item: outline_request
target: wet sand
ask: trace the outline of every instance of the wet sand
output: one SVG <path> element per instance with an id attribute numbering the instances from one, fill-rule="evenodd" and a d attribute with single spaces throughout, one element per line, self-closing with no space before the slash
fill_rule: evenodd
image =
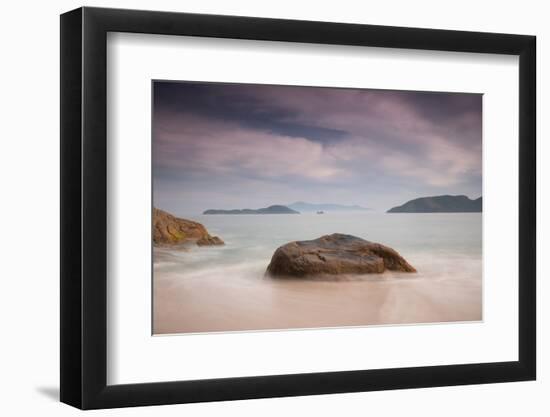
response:
<path id="1" fill-rule="evenodd" d="M 175 272 L 156 271 L 154 285 L 154 334 L 291 329 L 445 322 L 482 320 L 482 305 L 481 276 L 477 279 L 446 278 L 440 279 L 422 274 L 387 273 L 350 278 L 344 281 L 325 281 L 276 279 L 264 277 L 260 273 L 254 278 L 243 278 L 229 267 L 224 275 L 201 273 L 183 277 Z"/>

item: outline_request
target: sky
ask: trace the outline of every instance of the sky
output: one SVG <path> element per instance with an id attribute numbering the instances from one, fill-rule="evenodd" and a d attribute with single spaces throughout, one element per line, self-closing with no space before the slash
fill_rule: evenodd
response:
<path id="1" fill-rule="evenodd" d="M 482 189 L 482 95 L 475 94 L 241 84 L 153 81 L 153 197 L 155 206 L 177 214 L 200 213 L 206 209 L 257 208 L 300 201 L 319 203 L 356 204 L 382 212 L 414 198 L 445 194 L 463 194 L 473 198 L 480 197 Z"/>

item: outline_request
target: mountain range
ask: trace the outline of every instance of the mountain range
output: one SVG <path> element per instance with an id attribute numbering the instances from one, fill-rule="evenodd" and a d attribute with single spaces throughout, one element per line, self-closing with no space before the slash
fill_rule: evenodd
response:
<path id="1" fill-rule="evenodd" d="M 232 209 L 228 210 L 218 209 L 208 209 L 202 213 L 206 215 L 229 214 L 233 215 L 250 214 L 300 214 L 299 212 L 282 205 L 272 205 L 266 208 L 252 209 Z"/>
<path id="2" fill-rule="evenodd" d="M 310 212 L 325 211 L 329 212 L 334 211 L 367 211 L 372 210 L 358 205 L 344 205 L 328 203 L 321 203 L 317 204 L 300 201 L 287 205 L 287 207 L 300 212 Z"/>

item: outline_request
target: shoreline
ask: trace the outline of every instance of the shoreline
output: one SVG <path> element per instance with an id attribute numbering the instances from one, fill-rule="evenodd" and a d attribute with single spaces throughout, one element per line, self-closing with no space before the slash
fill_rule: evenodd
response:
<path id="1" fill-rule="evenodd" d="M 157 273 L 155 278 L 153 328 L 155 335 L 167 334 L 223 332 L 236 331 L 261 331 L 312 328 L 333 328 L 338 327 L 478 321 L 482 320 L 481 280 L 437 279 L 421 277 L 413 278 L 400 277 L 395 273 L 387 273 L 382 277 L 367 277 L 363 280 L 337 281 L 257 279 L 247 279 L 231 276 L 217 278 L 206 274 L 183 278 L 174 273 Z"/>
<path id="2" fill-rule="evenodd" d="M 292 329 L 476 321 L 482 320 L 482 284 L 483 264 L 480 213 L 455 214 L 389 215 L 350 215 L 340 214 L 293 216 L 269 216 L 270 222 L 263 216 L 202 216 L 208 230 L 223 237 L 226 245 L 203 248 L 193 247 L 187 252 L 172 251 L 168 248 L 154 249 L 155 262 L 153 266 L 153 334 L 203 333 L 241 331 L 264 331 Z M 313 239 L 336 231 L 350 234 L 394 248 L 419 271 L 414 274 L 391 272 L 353 276 L 348 280 L 326 280 L 265 278 L 264 274 L 276 248 L 291 241 Z"/>

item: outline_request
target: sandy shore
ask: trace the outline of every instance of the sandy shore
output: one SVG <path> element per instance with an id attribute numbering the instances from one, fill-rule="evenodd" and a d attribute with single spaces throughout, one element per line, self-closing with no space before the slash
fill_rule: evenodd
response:
<path id="1" fill-rule="evenodd" d="M 156 272 L 154 286 L 154 334 L 308 328 L 461 321 L 478 321 L 482 319 L 481 280 L 439 279 L 417 275 L 388 273 L 341 282 L 324 281 L 285 280 L 266 278 L 249 279 L 232 278 L 230 270 L 225 276 L 200 275 L 183 278 L 176 273 Z"/>

